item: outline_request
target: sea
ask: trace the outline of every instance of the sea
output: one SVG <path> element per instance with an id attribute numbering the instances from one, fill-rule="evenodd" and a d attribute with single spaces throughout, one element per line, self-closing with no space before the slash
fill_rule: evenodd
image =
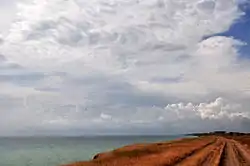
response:
<path id="1" fill-rule="evenodd" d="M 155 142 L 172 140 L 185 137 L 184 135 L 177 135 L 173 136 L 102 136 L 68 137 L 10 137 L 0 138 L 0 166 L 57 166 L 62 164 L 66 164 L 77 161 L 90 160 L 96 154 L 102 152 L 111 150 L 120 147 L 131 144 L 138 143 L 148 143 Z"/>

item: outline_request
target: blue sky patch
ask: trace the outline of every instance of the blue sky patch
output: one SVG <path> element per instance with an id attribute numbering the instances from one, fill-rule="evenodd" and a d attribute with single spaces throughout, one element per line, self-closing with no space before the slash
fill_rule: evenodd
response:
<path id="1" fill-rule="evenodd" d="M 236 39 L 240 40 L 245 43 L 247 44 L 243 46 L 240 49 L 240 54 L 242 57 L 243 58 L 250 58 L 250 53 L 249 55 L 250 49 L 250 7 L 249 5 L 247 6 L 241 6 L 241 9 L 245 12 L 244 16 L 233 25 L 232 25 L 228 31 L 220 34 L 218 35 L 234 37 Z"/>

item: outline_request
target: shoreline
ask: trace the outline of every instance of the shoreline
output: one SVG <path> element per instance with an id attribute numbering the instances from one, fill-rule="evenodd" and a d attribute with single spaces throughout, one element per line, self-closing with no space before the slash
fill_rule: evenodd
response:
<path id="1" fill-rule="evenodd" d="M 109 165 L 120 166 L 124 165 L 129 166 L 152 166 L 160 164 L 175 164 L 177 160 L 183 159 L 185 162 L 191 160 L 197 160 L 186 156 L 192 156 L 191 154 L 195 151 L 204 151 L 203 153 L 199 154 L 201 158 L 206 158 L 206 154 L 210 153 L 212 151 L 214 152 L 213 157 L 210 162 L 219 162 L 216 160 L 222 160 L 222 154 L 226 153 L 223 151 L 232 151 L 225 148 L 227 144 L 234 147 L 239 148 L 242 153 L 250 155 L 250 138 L 249 134 L 245 134 L 240 136 L 233 136 L 229 134 L 224 134 L 223 136 L 209 133 L 209 135 L 203 133 L 198 136 L 193 134 L 186 135 L 192 137 L 177 139 L 169 141 L 165 141 L 154 143 L 149 143 L 135 144 L 129 145 L 115 149 L 110 151 L 98 153 L 99 154 L 94 155 L 92 160 L 79 162 L 63 165 L 61 166 L 107 166 Z M 230 156 L 236 161 L 238 161 L 238 157 L 234 157 Z M 246 160 L 249 158 L 245 156 Z M 207 145 L 210 148 L 206 148 Z M 250 158 L 249 163 L 250 165 Z"/>

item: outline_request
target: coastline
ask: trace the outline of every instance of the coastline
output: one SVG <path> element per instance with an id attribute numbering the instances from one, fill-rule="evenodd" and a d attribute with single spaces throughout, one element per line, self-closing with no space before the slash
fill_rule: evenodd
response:
<path id="1" fill-rule="evenodd" d="M 249 134 L 233 134 L 203 133 L 197 134 L 187 134 L 188 138 L 183 138 L 170 141 L 164 141 L 156 143 L 149 143 L 135 144 L 129 145 L 106 152 L 102 152 L 94 155 L 92 160 L 79 162 L 63 165 L 61 166 L 100 166 L 113 165 L 118 166 L 127 165 L 132 166 L 136 165 L 141 166 L 148 166 L 162 164 L 169 165 L 174 164 L 180 160 L 187 162 L 185 158 L 193 153 L 197 151 L 205 151 L 199 156 L 202 158 L 206 158 L 205 154 L 209 153 L 210 151 L 214 151 L 213 157 L 210 162 L 217 163 L 222 160 L 226 145 L 231 145 L 235 146 L 240 147 L 240 151 L 245 154 L 250 154 L 250 138 Z M 197 160 L 192 158 L 189 160 L 196 160 L 192 162 L 195 162 Z M 232 157 L 235 158 L 236 162 L 238 157 Z M 247 159 L 249 157 L 244 157 Z M 250 158 L 249 161 L 250 164 Z"/>

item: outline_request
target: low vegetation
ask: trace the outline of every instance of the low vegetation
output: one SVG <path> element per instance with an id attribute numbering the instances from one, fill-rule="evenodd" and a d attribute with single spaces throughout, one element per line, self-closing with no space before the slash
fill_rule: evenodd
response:
<path id="1" fill-rule="evenodd" d="M 108 152 L 98 154 L 90 161 L 78 162 L 64 166 L 169 166 L 173 165 L 184 166 L 194 165 L 201 166 L 205 165 L 216 166 L 227 166 L 228 164 L 239 165 L 241 162 L 250 165 L 250 152 L 248 147 L 250 147 L 250 136 L 241 134 L 216 132 L 217 133 L 202 134 L 198 135 L 201 137 L 182 139 L 169 142 L 164 142 L 149 144 L 143 144 L 131 145 L 127 146 Z"/>

